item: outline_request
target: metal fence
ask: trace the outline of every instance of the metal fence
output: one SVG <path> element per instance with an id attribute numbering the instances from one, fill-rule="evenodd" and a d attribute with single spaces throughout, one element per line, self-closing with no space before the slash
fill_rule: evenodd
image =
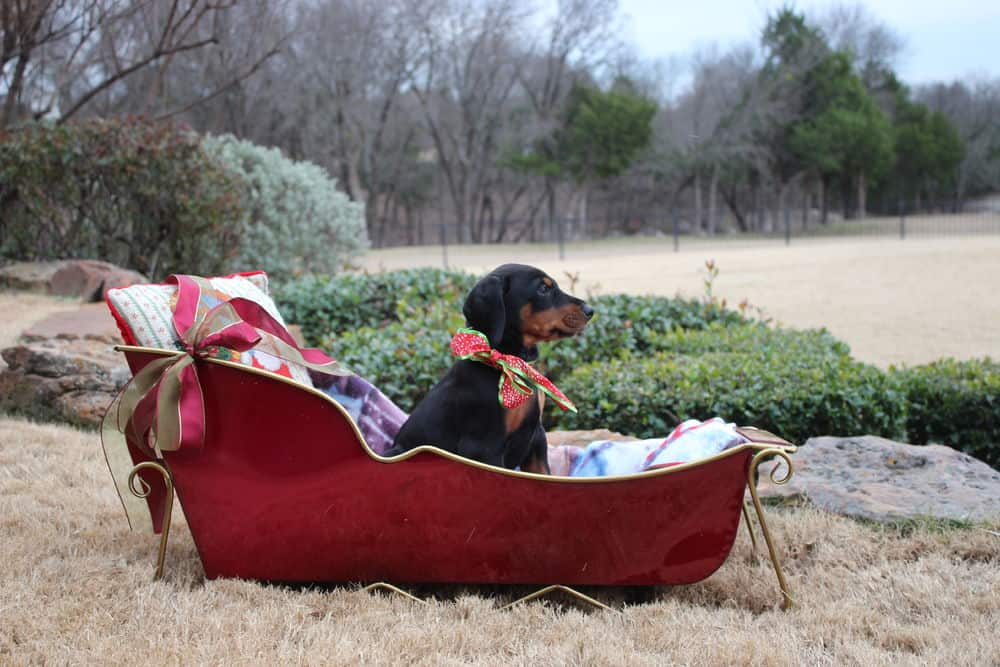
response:
<path id="1" fill-rule="evenodd" d="M 902 240 L 914 238 L 943 238 L 976 235 L 1000 235 L 1000 197 L 988 201 L 967 205 L 958 213 L 948 212 L 948 207 L 923 207 L 919 212 L 898 208 L 898 212 L 885 213 L 871 212 L 863 219 L 843 219 L 837 214 L 830 214 L 826 223 L 820 222 L 818 212 L 787 211 L 783 216 L 769 216 L 756 231 L 744 232 L 736 230 L 731 220 L 721 220 L 716 234 L 709 234 L 704 228 L 695 228 L 682 210 L 676 210 L 654 220 L 642 220 L 630 226 L 628 234 L 617 230 L 608 236 L 581 235 L 577 221 L 565 219 L 555 224 L 540 224 L 535 238 L 539 242 L 554 245 L 554 250 L 561 259 L 571 254 L 574 243 L 596 241 L 602 238 L 643 237 L 671 243 L 676 252 L 686 244 L 695 242 L 701 245 L 714 241 L 724 242 L 736 239 L 772 239 L 792 246 L 797 240 L 829 238 L 896 238 Z M 448 247 L 461 244 L 459 227 L 454 224 L 437 224 L 437 233 L 443 265 L 448 267 Z M 613 226 L 592 223 L 591 228 L 599 229 Z"/>

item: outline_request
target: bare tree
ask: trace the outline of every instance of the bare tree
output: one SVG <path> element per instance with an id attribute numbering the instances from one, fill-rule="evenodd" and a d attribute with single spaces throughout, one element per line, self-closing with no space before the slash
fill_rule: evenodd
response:
<path id="1" fill-rule="evenodd" d="M 0 16 L 3 28 L 1 66 L 5 95 L 2 124 L 9 125 L 28 113 L 34 117 L 50 114 L 61 123 L 97 105 L 106 110 L 122 104 L 129 78 L 141 73 L 150 74 L 152 84 L 144 98 L 143 107 L 164 111 L 161 95 L 169 68 L 185 55 L 219 45 L 229 11 L 238 3 L 233 0 L 4 0 Z M 202 90 L 198 98 L 178 101 L 178 109 L 215 95 L 217 89 Z M 248 77 L 256 68 L 252 65 L 236 79 Z"/>
<path id="2" fill-rule="evenodd" d="M 437 11 L 427 15 L 421 28 L 421 60 L 411 79 L 411 90 L 419 102 L 461 240 L 483 241 L 483 222 L 493 206 L 486 189 L 499 160 L 502 145 L 501 134 L 509 110 L 508 101 L 517 81 L 519 52 L 513 37 L 523 29 L 527 14 L 519 0 L 458 0 L 441 4 Z"/>
<path id="3" fill-rule="evenodd" d="M 532 125 L 525 139 L 526 144 L 552 141 L 568 96 L 574 85 L 581 82 L 592 82 L 611 70 L 612 65 L 621 64 L 621 42 L 618 36 L 620 29 L 617 0 L 558 0 L 555 11 L 545 23 L 542 34 L 527 45 L 527 53 L 517 74 L 521 89 L 534 114 Z M 556 224 L 557 188 L 559 184 L 554 176 L 544 176 L 545 194 L 548 205 L 547 222 L 560 237 L 563 231 L 562 226 Z M 570 195 L 570 208 L 581 193 L 578 187 Z M 585 210 L 587 194 L 583 193 L 583 201 L 578 203 Z"/>

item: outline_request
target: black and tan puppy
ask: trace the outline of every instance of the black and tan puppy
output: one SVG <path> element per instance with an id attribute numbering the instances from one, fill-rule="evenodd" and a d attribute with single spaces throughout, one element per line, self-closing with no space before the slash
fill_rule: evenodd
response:
<path id="1" fill-rule="evenodd" d="M 531 399 L 512 409 L 504 408 L 498 401 L 499 370 L 474 360 L 459 360 L 427 394 L 401 428 L 388 455 L 396 455 L 421 445 L 433 445 L 468 458 L 507 468 L 548 474 L 547 443 L 540 419 L 543 395 L 536 389 Z M 463 308 L 468 326 L 486 335 L 492 348 L 503 354 L 515 355 L 528 362 L 538 358 L 538 342 L 549 342 L 579 334 L 592 316 L 594 311 L 581 300 L 563 292 L 552 278 L 537 268 L 518 264 L 505 264 L 481 279 L 469 293 Z"/>

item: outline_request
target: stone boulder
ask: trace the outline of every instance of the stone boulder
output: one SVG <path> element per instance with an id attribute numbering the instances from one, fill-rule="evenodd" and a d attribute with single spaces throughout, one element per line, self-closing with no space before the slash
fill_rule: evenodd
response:
<path id="1" fill-rule="evenodd" d="M 45 262 L 22 262 L 13 264 L 0 269 L 0 287 L 37 292 L 58 296 L 77 298 L 86 302 L 93 302 L 102 300 L 106 291 L 113 288 L 149 282 L 144 276 L 136 272 L 122 268 L 110 263 L 94 260 L 60 260 Z"/>
<path id="2" fill-rule="evenodd" d="M 784 462 L 770 461 L 761 465 L 759 487 L 762 497 L 781 498 L 803 497 L 814 505 L 838 514 L 882 522 L 889 522 L 924 517 L 968 521 L 993 520 L 1000 518 L 1000 472 L 966 454 L 942 445 L 915 446 L 872 436 L 843 437 L 819 437 L 810 439 L 791 457 L 795 470 L 792 479 L 782 486 L 770 483 L 769 471 L 779 464 L 778 478 L 784 474 Z"/>
<path id="3" fill-rule="evenodd" d="M 34 325 L 20 337 L 19 343 L 0 352 L 8 367 L 0 369 L 0 409 L 26 415 L 44 421 L 61 421 L 83 426 L 97 426 L 114 395 L 131 377 L 121 354 L 112 348 L 121 341 L 112 318 L 103 304 L 87 304 L 74 311 L 58 313 Z"/>
<path id="4" fill-rule="evenodd" d="M 0 409 L 22 414 L 44 421 L 61 421 L 83 426 L 95 426 L 99 424 L 105 408 L 109 405 L 114 395 L 128 380 L 130 375 L 120 356 L 108 342 L 83 338 L 56 338 L 40 341 L 23 343 L 0 352 L 8 367 L 0 373 Z"/>

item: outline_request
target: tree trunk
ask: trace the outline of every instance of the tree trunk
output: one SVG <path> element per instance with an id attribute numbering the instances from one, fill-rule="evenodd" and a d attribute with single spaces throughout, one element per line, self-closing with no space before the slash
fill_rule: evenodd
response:
<path id="1" fill-rule="evenodd" d="M 747 213 L 740 209 L 737 199 L 739 194 L 734 191 L 726 188 L 722 188 L 721 192 L 723 200 L 730 210 L 740 232 L 748 232 L 752 223 L 752 217 L 754 213 L 751 202 L 751 210 Z"/>
<path id="2" fill-rule="evenodd" d="M 701 178 L 700 171 L 696 171 L 694 177 L 693 193 L 694 197 L 694 213 L 693 232 L 699 232 L 702 230 L 703 220 L 701 182 Z"/>
<path id="3" fill-rule="evenodd" d="M 819 182 L 820 194 L 820 202 L 821 212 L 820 223 L 825 226 L 828 222 L 829 202 L 829 177 L 826 176 L 821 177 Z"/>
<path id="4" fill-rule="evenodd" d="M 553 240 L 555 236 L 556 226 L 556 192 L 555 185 L 551 178 L 547 178 L 546 183 L 548 214 L 548 220 L 549 238 L 546 240 Z"/>
<path id="5" fill-rule="evenodd" d="M 752 200 L 750 218 L 750 231 L 759 231 L 761 227 L 761 220 L 760 189 L 759 184 L 755 181 L 752 186 L 751 198 Z"/>
<path id="6" fill-rule="evenodd" d="M 801 220 L 802 224 L 802 230 L 804 231 L 808 229 L 810 206 L 810 189 L 804 184 L 802 188 L 802 216 Z"/>
<path id="7" fill-rule="evenodd" d="M 23 86 L 24 76 L 30 55 L 30 50 L 25 50 L 19 55 L 16 63 L 11 81 L 8 87 L 0 120 L 0 129 L 14 124 L 17 117 L 16 110 Z"/>
<path id="8" fill-rule="evenodd" d="M 787 184 L 783 183 L 779 183 L 774 203 L 774 210 L 772 218 L 765 225 L 765 232 L 775 232 L 780 226 L 786 206 L 786 202 Z"/>
<path id="9" fill-rule="evenodd" d="M 713 168 L 709 187 L 708 216 L 708 234 L 713 237 L 716 233 L 717 201 L 718 177 L 719 169 L 717 163 Z"/>
<path id="10" fill-rule="evenodd" d="M 866 208 L 867 204 L 866 197 L 867 191 L 866 178 L 864 172 L 860 171 L 858 178 L 858 189 L 857 193 L 858 213 L 858 220 L 863 221 L 866 215 Z"/>

